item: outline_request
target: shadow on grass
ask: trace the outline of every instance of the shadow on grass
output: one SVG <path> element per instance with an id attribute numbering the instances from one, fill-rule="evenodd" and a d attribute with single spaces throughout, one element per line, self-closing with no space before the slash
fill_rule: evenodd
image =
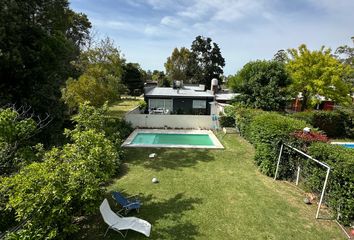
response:
<path id="1" fill-rule="evenodd" d="M 145 167 L 159 171 L 166 169 L 172 169 L 177 170 L 182 168 L 191 167 L 195 165 L 199 162 L 207 162 L 212 161 L 215 159 L 211 151 L 221 151 L 219 150 L 191 149 L 171 149 L 137 148 L 129 148 L 127 151 L 127 161 L 128 163 L 140 165 Z M 156 153 L 157 157 L 151 159 L 148 157 L 150 153 Z"/>
<path id="2" fill-rule="evenodd" d="M 139 214 L 132 210 L 127 216 L 134 216 L 146 220 L 152 224 L 151 239 L 163 239 L 180 240 L 178 239 L 190 240 L 195 239 L 196 236 L 200 236 L 197 225 L 188 219 L 183 219 L 185 212 L 194 209 L 194 205 L 203 203 L 201 198 L 186 198 L 183 193 L 178 193 L 173 197 L 166 200 L 158 201 L 151 195 L 138 195 L 143 204 Z M 102 217 L 98 214 L 88 218 L 79 225 L 81 230 L 75 237 L 78 239 L 102 239 L 107 226 L 103 221 Z M 129 231 L 126 239 L 147 239 L 144 235 L 133 231 Z M 105 239 L 120 239 L 121 237 L 118 233 L 110 229 Z M 119 210 L 119 207 L 115 205 L 115 204 L 109 193 L 107 198 L 113 211 Z M 160 221 L 166 224 L 163 225 L 159 225 Z"/>

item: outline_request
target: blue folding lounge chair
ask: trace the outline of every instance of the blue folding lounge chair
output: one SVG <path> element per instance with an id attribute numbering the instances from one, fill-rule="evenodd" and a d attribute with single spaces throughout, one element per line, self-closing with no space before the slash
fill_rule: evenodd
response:
<path id="1" fill-rule="evenodd" d="M 121 193 L 117 192 L 113 192 L 112 195 L 113 199 L 119 204 L 123 207 L 122 208 L 119 212 L 124 210 L 126 215 L 130 210 L 134 209 L 138 212 L 141 205 L 140 201 L 136 198 L 132 198 L 135 196 L 129 197 L 124 197 Z"/>

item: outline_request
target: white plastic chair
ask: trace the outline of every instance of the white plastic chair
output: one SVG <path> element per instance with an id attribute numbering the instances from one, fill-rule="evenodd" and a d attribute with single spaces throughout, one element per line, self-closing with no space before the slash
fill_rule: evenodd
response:
<path id="1" fill-rule="evenodd" d="M 107 233 L 109 229 L 110 229 L 114 230 L 118 232 L 125 238 L 128 232 L 128 230 L 133 230 L 141 233 L 148 237 L 150 236 L 151 227 L 150 223 L 144 220 L 134 217 L 124 217 L 118 214 L 114 213 L 111 209 L 107 200 L 108 199 L 104 199 L 100 206 L 100 211 L 102 216 L 104 220 L 109 226 L 106 231 L 104 235 L 105 237 Z M 125 234 L 124 234 L 120 231 L 125 230 L 126 230 Z"/>

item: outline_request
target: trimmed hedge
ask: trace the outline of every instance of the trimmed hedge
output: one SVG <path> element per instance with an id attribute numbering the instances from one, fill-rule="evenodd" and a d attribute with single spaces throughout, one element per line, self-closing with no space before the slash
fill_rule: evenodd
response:
<path id="1" fill-rule="evenodd" d="M 255 161 L 261 172 L 269 176 L 274 176 L 278 156 L 281 144 L 281 142 L 285 142 L 306 152 L 317 159 L 328 163 L 332 168 L 326 194 L 326 201 L 333 210 L 339 213 L 340 221 L 345 224 L 351 223 L 354 219 L 354 150 L 326 143 L 316 142 L 319 141 L 326 141 L 326 137 L 317 132 L 313 132 L 310 138 L 301 135 L 303 127 L 312 127 L 304 121 L 272 112 L 265 112 L 253 109 L 235 108 L 236 114 L 236 124 L 245 138 L 254 144 L 256 152 L 255 155 Z M 305 180 L 305 185 L 311 192 L 320 193 L 322 189 L 326 172 L 312 161 L 303 161 L 301 156 L 285 148 L 283 157 L 287 156 L 287 160 L 282 162 L 279 174 L 280 178 L 292 178 L 298 165 L 302 165 L 302 175 Z M 313 113 L 301 113 L 302 119 L 305 119 Z"/>
<path id="2" fill-rule="evenodd" d="M 354 219 L 354 150 L 331 144 L 319 143 L 313 143 L 308 149 L 309 154 L 315 158 L 327 163 L 332 168 L 330 174 L 326 195 L 329 205 L 337 214 L 339 211 L 340 221 L 348 226 Z M 308 165 L 307 164 L 306 169 L 309 173 L 307 178 L 306 185 L 313 191 L 318 191 L 322 188 L 325 177 L 325 171 L 319 169 L 318 166 Z"/>
<path id="3" fill-rule="evenodd" d="M 303 120 L 315 127 L 325 132 L 327 136 L 334 138 L 347 137 L 354 137 L 354 114 L 353 110 L 337 110 L 335 111 L 319 111 L 303 112 L 295 113 L 289 116 L 294 118 Z"/>
<path id="4" fill-rule="evenodd" d="M 293 143 L 298 146 L 298 141 L 291 134 L 296 131 L 301 130 L 307 126 L 306 122 L 281 115 L 277 113 L 264 113 L 254 117 L 250 125 L 249 132 L 249 138 L 255 146 L 256 150 L 255 160 L 260 169 L 261 172 L 269 176 L 273 176 L 275 171 L 277 159 L 280 150 L 281 142 Z"/>
<path id="5" fill-rule="evenodd" d="M 235 127 L 235 121 L 234 117 L 230 116 L 222 116 L 219 118 L 220 126 L 223 127 Z"/>
<path id="6" fill-rule="evenodd" d="M 258 109 L 254 109 L 243 107 L 240 105 L 239 105 L 235 107 L 236 114 L 235 112 L 235 116 L 236 126 L 241 134 L 241 135 L 250 141 L 251 141 L 250 136 L 250 129 L 251 123 L 256 116 L 266 113 L 263 111 Z"/>

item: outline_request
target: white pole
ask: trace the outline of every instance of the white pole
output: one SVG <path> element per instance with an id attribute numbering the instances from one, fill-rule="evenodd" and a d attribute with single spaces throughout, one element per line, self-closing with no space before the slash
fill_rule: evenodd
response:
<path id="1" fill-rule="evenodd" d="M 298 166 L 297 174 L 296 181 L 296 185 L 298 185 L 300 173 L 300 166 Z"/>
<path id="2" fill-rule="evenodd" d="M 330 168 L 328 168 L 325 180 L 323 187 L 322 193 L 321 194 L 320 201 L 318 205 L 316 216 L 316 219 L 318 219 L 320 208 L 323 200 L 324 194 L 326 187 L 330 171 Z"/>
<path id="3" fill-rule="evenodd" d="M 278 158 L 277 167 L 276 165 L 276 170 L 274 178 L 274 180 L 276 180 L 278 172 L 278 170 L 280 162 L 283 149 L 284 144 L 282 144 L 280 150 Z"/>

